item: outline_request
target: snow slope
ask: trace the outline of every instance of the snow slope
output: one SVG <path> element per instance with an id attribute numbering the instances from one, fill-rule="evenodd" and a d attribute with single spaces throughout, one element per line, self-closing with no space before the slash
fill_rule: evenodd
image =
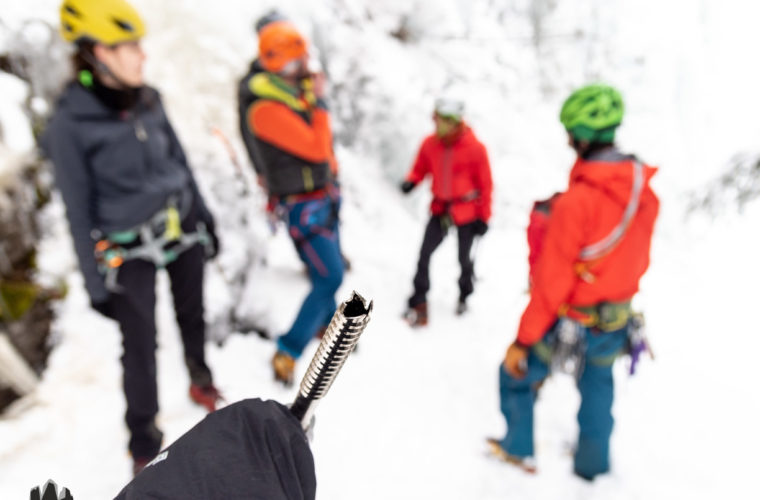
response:
<path id="1" fill-rule="evenodd" d="M 278 3 L 312 35 L 330 76 L 344 192 L 343 243 L 354 265 L 340 292 L 343 299 L 354 289 L 375 301 L 375 312 L 359 348 L 318 410 L 314 445 L 319 499 L 524 499 L 753 498 L 760 411 L 753 364 L 759 344 L 755 331 L 759 207 L 713 220 L 683 217 L 683 193 L 715 176 L 734 152 L 757 149 L 758 123 L 746 117 L 760 105 L 758 71 L 745 64 L 759 38 L 751 23 L 759 8 L 737 1 L 578 0 L 558 3 L 547 1 L 387 1 L 292 0 Z M 624 360 L 617 367 L 616 429 L 612 441 L 613 472 L 589 485 L 570 475 L 577 397 L 569 377 L 550 378 L 536 407 L 537 476 L 529 476 L 484 457 L 484 438 L 505 431 L 498 409 L 497 369 L 526 302 L 527 251 L 524 234 L 530 202 L 563 187 L 572 156 L 556 118 L 560 104 L 572 87 L 598 77 L 620 86 L 627 101 L 627 117 L 620 134 L 621 146 L 662 167 L 655 184 L 663 201 L 650 270 L 636 304 L 645 311 L 657 361 L 643 363 L 637 376 L 628 379 Z M 256 207 L 249 210 L 256 223 L 245 232 L 236 220 L 241 204 L 231 193 L 237 181 L 226 153 L 208 131 L 217 125 L 231 138 L 238 153 L 233 83 L 255 51 L 250 25 L 272 2 L 216 1 L 213 11 L 198 0 L 160 2 L 134 1 L 148 21 L 148 78 L 163 91 L 167 106 L 215 212 L 221 216 L 225 248 L 219 266 L 237 271 L 248 256 L 240 248 L 256 244 L 255 254 L 267 256 L 268 267 L 256 266 L 243 297 L 231 294 L 217 266 L 211 266 L 207 298 L 211 316 L 237 301 L 245 312 L 278 332 L 288 326 L 308 287 L 284 231 L 271 236 Z M 129 478 L 119 365 L 120 339 L 115 325 L 89 310 L 71 250 L 59 200 L 46 213 L 50 233 L 41 251 L 41 267 L 69 276 L 71 288 L 55 327 L 60 339 L 40 388 L 28 406 L 0 419 L 0 498 L 16 498 L 49 478 L 70 488 L 75 498 L 110 498 Z M 430 107 L 435 94 L 447 86 L 467 93 L 470 122 L 489 148 L 497 188 L 492 228 L 478 249 L 476 269 L 480 280 L 467 317 L 452 314 L 457 296 L 455 238 L 449 238 L 432 259 L 431 326 L 413 332 L 399 319 L 410 284 L 430 198 L 423 188 L 404 199 L 395 188 L 430 126 Z M 255 397 L 290 402 L 296 393 L 273 384 L 268 363 L 275 346 L 257 337 L 234 335 L 222 346 L 208 345 L 209 361 L 228 400 Z M 187 381 L 165 281 L 158 283 L 160 420 L 168 444 L 204 416 L 186 397 Z M 31 0 L 3 12 L 8 24 L 36 15 L 54 21 L 57 1 Z M 405 16 L 414 40 L 406 44 L 390 36 Z M 298 369 L 304 370 L 316 346 L 311 345 Z M 255 194 L 244 202 L 260 207 L 261 197 Z"/>

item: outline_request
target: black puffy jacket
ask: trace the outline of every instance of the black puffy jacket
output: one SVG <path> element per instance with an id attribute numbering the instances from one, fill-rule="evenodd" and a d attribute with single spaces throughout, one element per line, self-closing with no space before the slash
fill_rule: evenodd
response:
<path id="1" fill-rule="evenodd" d="M 66 87 L 43 137 L 42 147 L 55 166 L 56 183 L 62 194 L 77 254 L 87 290 L 93 303 L 105 301 L 108 294 L 95 260 L 93 230 L 105 234 L 132 229 L 147 221 L 167 204 L 170 197 L 179 200 L 180 213 L 185 216 L 194 202 L 199 206 L 201 219 L 212 226 L 213 220 L 201 197 L 182 148 L 167 118 L 158 91 L 149 87 L 140 88 L 133 104 L 127 109 L 120 110 L 110 106 L 91 89 L 74 82 Z"/>

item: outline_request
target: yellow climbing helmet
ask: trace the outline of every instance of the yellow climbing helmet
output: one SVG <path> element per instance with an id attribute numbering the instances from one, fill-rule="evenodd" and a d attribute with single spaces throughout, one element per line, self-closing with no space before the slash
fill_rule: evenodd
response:
<path id="1" fill-rule="evenodd" d="M 119 43 L 138 40 L 145 35 L 144 23 L 135 9 L 124 0 L 64 0 L 60 6 L 61 32 L 64 39 L 69 42 L 92 41 L 108 45 L 115 45 Z"/>

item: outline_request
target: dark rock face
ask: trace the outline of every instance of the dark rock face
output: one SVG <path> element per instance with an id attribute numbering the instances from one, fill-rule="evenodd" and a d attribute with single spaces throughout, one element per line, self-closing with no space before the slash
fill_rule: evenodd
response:
<path id="1" fill-rule="evenodd" d="M 6 172 L 0 183 L 0 335 L 5 335 L 18 353 L 38 376 L 44 370 L 51 347 L 49 338 L 53 312 L 50 301 L 62 295 L 60 291 L 44 288 L 37 283 L 36 246 L 41 235 L 37 221 L 37 211 L 45 201 L 36 176 L 37 168 L 32 164 L 16 169 L 13 173 Z M 0 412 L 20 396 L 13 389 L 0 381 Z"/>
<path id="2" fill-rule="evenodd" d="M 41 237 L 38 211 L 48 202 L 52 183 L 50 169 L 31 151 L 11 151 L 6 135 L 11 127 L 24 126 L 16 120 L 0 124 L 0 335 L 9 340 L 11 345 L 32 371 L 40 375 L 45 368 L 51 348 L 50 329 L 53 316 L 52 301 L 62 296 L 65 290 L 53 290 L 39 285 L 39 274 L 36 263 L 37 245 Z M 29 19 L 6 38 L 11 41 L 0 48 L 0 72 L 13 75 L 27 84 L 28 94 L 25 102 L 19 102 L 19 116 L 26 116 L 32 136 L 38 137 L 43 129 L 54 102 L 64 83 L 71 76 L 67 44 L 58 36 L 56 27 L 38 19 Z M 7 381 L 0 379 L 0 413 L 19 396 Z M 49 36 L 42 36 L 46 30 Z"/>

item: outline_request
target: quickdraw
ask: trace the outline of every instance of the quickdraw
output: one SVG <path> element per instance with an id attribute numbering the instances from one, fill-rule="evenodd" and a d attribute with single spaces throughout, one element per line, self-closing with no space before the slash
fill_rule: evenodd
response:
<path id="1" fill-rule="evenodd" d="M 642 313 L 635 313 L 632 317 L 628 327 L 628 352 L 631 356 L 631 360 L 629 370 L 629 375 L 634 375 L 640 356 L 646 351 L 649 355 L 650 359 L 654 360 L 655 356 L 645 330 L 645 321 Z"/>
<path id="2" fill-rule="evenodd" d="M 650 343 L 646 335 L 644 317 L 642 313 L 632 312 L 625 323 L 619 329 L 626 328 L 627 342 L 624 348 L 605 356 L 586 357 L 586 347 L 584 339 L 586 326 L 577 320 L 566 317 L 560 318 L 558 322 L 547 336 L 533 346 L 533 351 L 538 358 L 548 365 L 553 373 L 559 372 L 569 374 L 579 378 L 583 372 L 585 364 L 589 363 L 596 366 L 611 366 L 618 357 L 627 353 L 630 357 L 629 375 L 634 375 L 638 363 L 643 353 L 648 353 L 651 359 L 655 359 Z"/>

